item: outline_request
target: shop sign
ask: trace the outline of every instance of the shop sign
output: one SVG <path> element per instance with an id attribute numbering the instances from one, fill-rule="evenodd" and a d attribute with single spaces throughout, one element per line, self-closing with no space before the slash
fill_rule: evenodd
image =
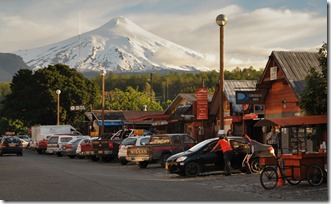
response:
<path id="1" fill-rule="evenodd" d="M 197 88 L 196 92 L 197 104 L 197 120 L 208 120 L 208 88 L 204 87 L 200 87 L 202 88 Z"/>

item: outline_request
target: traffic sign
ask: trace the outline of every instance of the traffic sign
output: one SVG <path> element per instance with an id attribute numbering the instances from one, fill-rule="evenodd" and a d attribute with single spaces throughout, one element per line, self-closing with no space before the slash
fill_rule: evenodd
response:
<path id="1" fill-rule="evenodd" d="M 85 110 L 85 106 L 83 105 L 79 105 L 75 106 L 70 106 L 70 110 L 72 111 L 79 110 Z"/>

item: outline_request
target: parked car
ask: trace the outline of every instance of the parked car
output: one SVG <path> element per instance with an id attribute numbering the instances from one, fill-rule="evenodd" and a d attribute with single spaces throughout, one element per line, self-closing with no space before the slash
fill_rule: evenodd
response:
<path id="1" fill-rule="evenodd" d="M 79 137 L 74 139 L 73 139 L 68 142 L 62 144 L 61 154 L 70 158 L 75 158 L 77 155 L 77 149 L 79 145 L 80 145 L 83 140 L 89 140 L 89 138 L 83 138 Z"/>
<path id="2" fill-rule="evenodd" d="M 128 162 L 126 159 L 127 155 L 127 151 L 128 147 L 135 146 L 140 146 L 148 144 L 150 136 L 150 135 L 146 136 L 132 136 L 123 140 L 120 145 L 119 147 L 118 158 L 120 162 L 122 165 L 126 165 Z"/>
<path id="3" fill-rule="evenodd" d="M 4 136 L 1 138 L 0 149 L 0 156 L 2 156 L 5 154 L 15 154 L 18 156 L 23 156 L 23 148 L 21 140 L 16 136 Z"/>
<path id="4" fill-rule="evenodd" d="M 19 138 L 22 144 L 23 149 L 24 148 L 27 148 L 29 146 L 29 142 L 26 141 L 26 140 Z"/>
<path id="5" fill-rule="evenodd" d="M 92 160 L 96 160 L 100 159 L 103 161 L 107 162 L 113 160 L 113 159 L 118 157 L 118 154 L 119 146 L 124 139 L 133 136 L 143 136 L 152 135 L 153 133 L 148 130 L 142 129 L 122 129 L 117 132 L 109 138 L 110 137 L 102 137 L 97 140 L 92 141 L 94 155 Z"/>
<path id="6" fill-rule="evenodd" d="M 94 140 L 98 140 L 100 138 L 98 137 L 91 137 L 91 138 L 81 141 L 81 142 L 78 146 L 76 151 L 77 153 L 77 157 L 81 159 L 86 158 L 88 158 L 92 160 L 93 161 L 97 161 L 99 158 L 95 156 L 94 152 L 93 147 L 92 141 Z"/>
<path id="7" fill-rule="evenodd" d="M 29 143 L 30 142 L 33 140 L 27 135 L 18 135 L 16 136 L 24 140 Z"/>
<path id="8" fill-rule="evenodd" d="M 131 147 L 128 147 L 126 160 L 131 161 L 137 163 L 139 168 L 146 168 L 150 164 L 156 163 L 160 163 L 162 167 L 164 167 L 168 158 L 172 155 L 189 149 L 197 143 L 191 136 L 185 133 L 172 133 L 170 134 L 158 134 L 150 136 L 149 141 L 147 145 Z"/>
<path id="9" fill-rule="evenodd" d="M 62 156 L 62 155 L 61 151 L 63 143 L 68 142 L 73 139 L 78 138 L 82 138 L 86 137 L 86 136 L 70 134 L 60 134 L 52 136 L 51 136 L 48 141 L 46 150 L 46 154 L 55 154 L 60 157 Z"/>
<path id="10" fill-rule="evenodd" d="M 181 152 L 172 156 L 167 159 L 165 168 L 169 173 L 173 173 L 185 176 L 197 176 L 204 172 L 207 172 L 224 170 L 224 162 L 223 155 L 222 151 L 211 152 L 212 148 L 217 144 L 218 138 L 212 138 L 203 141 L 194 146 L 187 151 Z M 250 148 L 246 141 L 239 136 L 229 136 L 228 139 L 233 149 L 234 153 L 231 162 L 231 168 L 241 170 L 243 173 L 245 170 L 243 161 L 246 155 Z M 272 156 L 274 151 L 271 145 L 265 145 L 253 140 L 255 147 L 255 152 L 252 156 L 250 162 L 255 162 L 261 155 L 268 156 Z"/>
<path id="11" fill-rule="evenodd" d="M 257 173 L 261 171 L 262 169 L 261 165 L 260 164 L 260 157 L 273 157 L 274 155 L 274 150 L 271 145 L 265 144 L 263 144 L 255 140 L 252 140 L 254 147 L 254 152 L 249 161 L 250 161 L 251 168 L 254 173 Z M 230 141 L 233 140 L 244 143 L 247 143 L 245 139 L 240 136 L 233 136 L 229 137 Z M 233 145 L 236 149 L 238 144 L 239 146 L 240 144 L 240 143 L 234 143 Z"/>

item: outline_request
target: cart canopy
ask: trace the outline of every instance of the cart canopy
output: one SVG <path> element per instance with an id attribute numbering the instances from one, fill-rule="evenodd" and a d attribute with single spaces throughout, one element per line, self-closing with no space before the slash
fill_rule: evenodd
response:
<path id="1" fill-rule="evenodd" d="M 280 127 L 297 126 L 312 125 L 321 124 L 327 124 L 327 115 L 316 115 L 312 116 L 301 116 L 291 117 L 277 118 L 263 119 L 257 122 L 254 126 L 254 127 L 263 126 L 282 126 Z"/>

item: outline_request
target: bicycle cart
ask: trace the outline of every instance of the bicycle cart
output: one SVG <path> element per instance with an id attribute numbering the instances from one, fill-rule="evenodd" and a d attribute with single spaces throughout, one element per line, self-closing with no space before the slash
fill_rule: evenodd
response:
<path id="1" fill-rule="evenodd" d="M 327 161 L 327 153 L 300 153 L 296 155 L 288 154 L 283 154 L 278 157 L 260 157 L 260 163 L 263 168 L 260 175 L 260 181 L 262 186 L 266 189 L 272 189 L 279 185 L 284 185 L 286 180 L 290 185 L 298 185 L 301 181 L 306 180 L 313 186 L 317 186 L 321 185 L 324 179 L 325 173 L 324 169 Z"/>

